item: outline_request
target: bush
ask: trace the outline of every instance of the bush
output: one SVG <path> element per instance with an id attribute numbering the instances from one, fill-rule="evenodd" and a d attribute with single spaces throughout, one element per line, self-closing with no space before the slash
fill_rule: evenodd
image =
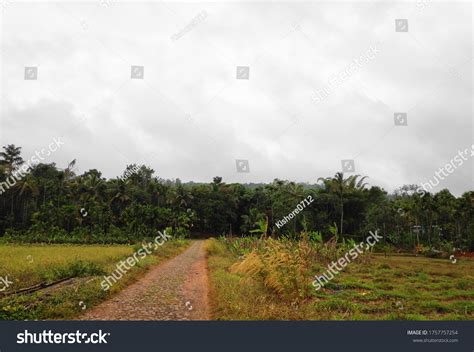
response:
<path id="1" fill-rule="evenodd" d="M 251 237 L 237 238 L 221 237 L 219 241 L 220 247 L 216 244 L 212 244 L 211 251 L 220 251 L 226 247 L 233 255 L 243 259 L 231 266 L 231 272 L 238 274 L 244 274 L 260 282 L 270 290 L 293 299 L 304 299 L 310 297 L 313 291 L 312 280 L 314 273 L 318 271 L 318 265 L 324 265 L 339 258 L 353 248 L 355 241 L 349 240 L 337 244 L 334 238 L 324 244 L 319 233 L 302 232 L 298 241 L 288 237 L 283 237 L 278 240 L 271 238 L 266 239 Z M 370 261 L 370 254 L 365 253 L 359 256 L 357 260 Z"/>
<path id="2" fill-rule="evenodd" d="M 51 270 L 46 271 L 43 276 L 43 280 L 48 281 L 54 281 L 66 278 L 81 277 L 93 276 L 97 276 L 106 274 L 103 268 L 97 264 L 92 262 L 83 261 L 79 260 L 69 264 L 69 265 Z"/>
<path id="3" fill-rule="evenodd" d="M 311 287 L 311 262 L 308 261 L 311 250 L 308 246 L 308 242 L 303 241 L 297 242 L 286 240 L 281 240 L 267 239 L 261 249 L 255 249 L 247 255 L 242 262 L 235 263 L 231 268 L 231 272 L 238 273 L 247 274 L 262 281 L 265 286 L 279 294 L 294 298 L 306 298 L 310 296 Z"/>
<path id="4" fill-rule="evenodd" d="M 257 248 L 261 248 L 264 240 L 255 236 L 235 238 L 236 237 L 229 237 L 221 236 L 219 239 L 227 248 L 234 256 L 239 257 L 247 255 L 255 249 Z"/>
<path id="5" fill-rule="evenodd" d="M 226 251 L 225 249 L 225 245 L 223 242 L 212 238 L 213 239 L 209 239 L 206 243 L 206 252 L 210 255 L 221 256 L 225 256 Z"/>

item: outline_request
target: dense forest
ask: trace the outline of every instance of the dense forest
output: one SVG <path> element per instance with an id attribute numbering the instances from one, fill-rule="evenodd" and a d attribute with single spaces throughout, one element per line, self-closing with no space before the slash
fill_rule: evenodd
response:
<path id="1" fill-rule="evenodd" d="M 105 179 L 99 170 L 93 169 L 79 175 L 75 173 L 75 159 L 63 170 L 53 164 L 37 163 L 23 173 L 25 163 L 21 155 L 21 147 L 7 145 L 0 154 L 0 238 L 9 241 L 75 243 L 130 243 L 151 236 L 159 229 L 167 228 L 175 236 L 242 235 L 256 234 L 297 238 L 301 232 L 319 232 L 325 240 L 335 236 L 339 239 L 364 239 L 370 231 L 377 229 L 384 237 L 383 245 L 395 248 L 411 250 L 418 246 L 442 249 L 447 246 L 469 251 L 474 251 L 474 191 L 470 191 L 457 198 L 447 190 L 421 196 L 416 191 L 417 185 L 406 185 L 389 194 L 378 186 L 368 186 L 368 178 L 357 175 L 348 176 L 340 173 L 328 178 L 315 177 L 314 184 L 303 184 L 277 179 L 271 183 L 259 185 L 227 184 L 218 176 L 209 183 L 183 183 L 178 180 L 164 180 L 159 178 L 151 168 L 141 165 L 128 165 L 123 174 L 114 179 Z M 279 221 L 292 212 L 309 195 L 313 201 L 283 226 L 275 226 Z"/>

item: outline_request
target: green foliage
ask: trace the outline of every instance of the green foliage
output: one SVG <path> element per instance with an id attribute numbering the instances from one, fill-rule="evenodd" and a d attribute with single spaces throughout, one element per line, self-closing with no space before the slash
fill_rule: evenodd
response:
<path id="1" fill-rule="evenodd" d="M 5 235 L 3 241 L 13 242 L 80 243 L 133 243 L 152 236 L 157 229 L 171 228 L 170 233 L 180 238 L 196 235 L 250 235 L 296 238 L 304 231 L 312 241 L 321 241 L 312 232 L 321 233 L 321 239 L 335 238 L 337 244 L 344 239 L 363 240 L 369 232 L 379 228 L 384 240 L 377 248 L 396 248 L 413 252 L 418 244 L 434 249 L 431 254 L 452 252 L 455 248 L 464 251 L 474 251 L 474 190 L 455 198 L 447 189 L 421 197 L 416 191 L 417 185 L 406 185 L 391 194 L 376 186 L 368 187 L 363 176 L 337 173 L 332 177 L 318 179 L 319 184 L 303 184 L 277 179 L 268 184 L 226 184 L 221 177 L 214 177 L 211 183 L 183 183 L 179 180 L 164 180 L 154 175 L 155 171 L 145 165 L 127 164 L 122 178 L 105 179 L 99 170 L 93 169 L 76 175 L 77 162 L 73 159 L 64 170 L 53 164 L 37 164 L 12 187 L 0 194 L 0 238 Z M 7 145 L 0 154 L 0 184 L 6 185 L 5 181 L 24 163 L 19 146 Z M 285 225 L 278 222 L 300 205 L 306 205 Z"/>
<path id="2" fill-rule="evenodd" d="M 78 277 L 95 276 L 102 275 L 106 274 L 105 270 L 99 265 L 96 263 L 79 260 L 74 262 L 70 263 L 66 266 L 54 268 L 48 270 L 43 273 L 43 281 L 55 281 L 60 279 Z"/>
<path id="3" fill-rule="evenodd" d="M 257 222 L 258 228 L 250 231 L 250 233 L 254 233 L 259 234 L 262 236 L 266 236 L 268 231 L 268 217 L 265 217 L 265 219 L 261 219 Z"/>
<path id="4" fill-rule="evenodd" d="M 311 231 L 307 233 L 308 239 L 310 241 L 316 243 L 321 243 L 323 242 L 322 233 L 318 231 Z"/>
<path id="5" fill-rule="evenodd" d="M 337 241 L 338 231 L 337 225 L 336 223 L 332 223 L 334 224 L 329 226 L 329 230 L 330 234 L 336 238 L 336 242 Z"/>
<path id="6" fill-rule="evenodd" d="M 343 240 L 341 246 L 344 250 L 344 251 L 348 252 L 348 251 L 356 246 L 356 244 L 355 240 L 351 239 L 347 239 L 343 238 Z"/>
<path id="7" fill-rule="evenodd" d="M 222 236 L 219 237 L 219 241 L 224 244 L 227 248 L 234 256 L 239 257 L 243 256 L 248 254 L 256 248 L 260 248 L 263 243 L 263 239 L 256 237 L 241 237 L 239 238 Z"/>

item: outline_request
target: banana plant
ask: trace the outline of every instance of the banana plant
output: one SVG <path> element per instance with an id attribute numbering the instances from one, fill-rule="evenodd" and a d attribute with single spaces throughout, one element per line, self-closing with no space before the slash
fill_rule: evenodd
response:
<path id="1" fill-rule="evenodd" d="M 266 217 L 263 219 L 261 219 L 257 222 L 258 228 L 250 231 L 250 233 L 255 233 L 260 234 L 261 237 L 265 237 L 267 236 L 268 228 L 268 216 L 264 216 Z"/>

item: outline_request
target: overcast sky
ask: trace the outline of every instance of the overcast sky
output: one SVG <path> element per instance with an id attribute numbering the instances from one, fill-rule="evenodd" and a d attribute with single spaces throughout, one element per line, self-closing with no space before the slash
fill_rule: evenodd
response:
<path id="1" fill-rule="evenodd" d="M 120 176 L 126 164 L 137 162 L 151 166 L 159 177 L 187 181 L 209 181 L 218 174 L 227 182 L 266 182 L 279 178 L 310 183 L 341 170 L 341 159 L 354 159 L 355 173 L 369 176 L 370 185 L 379 185 L 390 191 L 404 184 L 426 182 L 458 153 L 473 144 L 473 69 L 472 5 L 468 3 L 435 3 L 431 2 L 393 3 L 356 2 L 270 3 L 165 3 L 159 2 L 123 3 L 111 0 L 82 3 L 25 3 L 12 0 L 3 2 L 2 9 L 0 143 L 22 145 L 24 159 L 28 159 L 38 150 L 47 147 L 54 137 L 62 136 L 65 145 L 46 160 L 63 168 L 74 158 L 80 172 L 96 167 L 107 177 Z M 448 188 L 455 194 L 474 189 L 474 156 L 470 158 L 441 183 L 439 188 Z M 131 79 L 131 65 L 144 66 L 144 79 Z M 249 160 L 250 173 L 236 172 L 236 159 Z M 394 113 L 407 113 L 407 125 L 395 126 Z M 237 79 L 237 66 L 249 66 L 249 79 Z M 37 67 L 37 79 L 25 80 L 25 67 Z M 397 26 L 396 19 L 408 19 L 408 32 L 397 32 Z M 319 93 L 331 86 L 330 94 Z"/>

